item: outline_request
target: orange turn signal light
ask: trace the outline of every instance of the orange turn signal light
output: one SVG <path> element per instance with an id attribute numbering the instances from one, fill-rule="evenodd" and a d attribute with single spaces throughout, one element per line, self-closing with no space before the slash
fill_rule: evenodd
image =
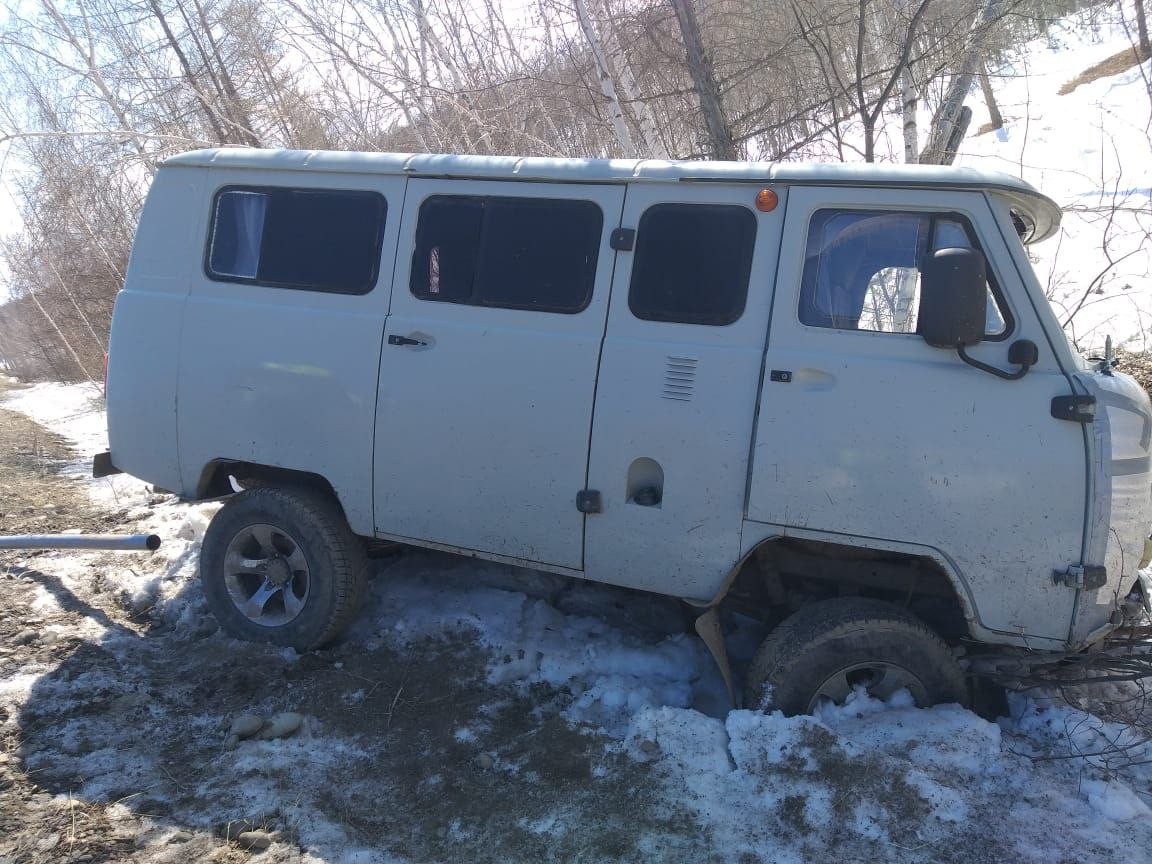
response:
<path id="1" fill-rule="evenodd" d="M 770 212 L 774 210 L 778 204 L 779 200 L 777 193 L 773 190 L 769 188 L 763 188 L 757 194 L 755 198 L 755 203 L 756 209 L 762 212 Z"/>

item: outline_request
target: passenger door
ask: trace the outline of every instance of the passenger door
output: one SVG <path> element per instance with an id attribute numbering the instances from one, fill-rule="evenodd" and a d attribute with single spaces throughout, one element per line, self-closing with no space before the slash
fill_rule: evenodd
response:
<path id="1" fill-rule="evenodd" d="M 588 485 L 601 493 L 602 512 L 587 519 L 586 572 L 590 578 L 685 597 L 709 600 L 740 557 L 740 533 L 745 500 L 749 451 L 782 221 L 780 207 L 762 213 L 755 208 L 758 186 L 678 183 L 630 186 L 622 226 L 636 229 L 635 249 L 619 253 L 597 392 Z"/>
<path id="2" fill-rule="evenodd" d="M 790 191 L 785 231 L 787 254 L 781 258 L 756 439 L 748 515 L 750 520 L 832 534 L 912 544 L 935 549 L 960 572 L 982 628 L 1061 643 L 1067 637 L 1075 592 L 1054 585 L 1051 574 L 1081 560 L 1086 460 L 1081 426 L 1051 416 L 1051 399 L 1071 393 L 986 199 L 980 194 L 941 191 L 797 188 Z M 915 332 L 920 263 L 933 249 L 969 245 L 982 249 L 988 261 L 989 291 L 986 340 L 968 351 L 981 361 L 1009 371 L 1008 346 L 1022 338 L 1039 345 L 1039 362 L 1020 380 L 1005 380 L 965 364 L 954 351 L 931 347 Z"/>
<path id="3" fill-rule="evenodd" d="M 575 498 L 585 483 L 593 398 L 614 258 L 608 238 L 619 222 L 624 186 L 411 180 L 408 185 L 389 320 L 381 354 L 374 468 L 377 535 L 574 571 L 583 569 L 583 517 Z"/>

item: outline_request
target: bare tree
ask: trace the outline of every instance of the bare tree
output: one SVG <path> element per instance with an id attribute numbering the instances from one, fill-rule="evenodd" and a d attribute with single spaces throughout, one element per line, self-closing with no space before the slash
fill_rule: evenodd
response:
<path id="1" fill-rule="evenodd" d="M 611 70 L 608 65 L 599 37 L 594 28 L 585 0 L 574 0 L 576 12 L 580 28 L 587 42 L 595 63 L 596 73 L 602 92 L 607 103 L 613 129 L 619 144 L 625 156 L 635 157 L 637 153 L 618 98 Z"/>
<path id="2" fill-rule="evenodd" d="M 960 61 L 951 77 L 945 94 L 933 118 L 928 142 L 921 154 L 920 161 L 924 163 L 945 164 L 951 162 L 955 155 L 956 146 L 970 120 L 971 112 L 964 104 L 977 72 L 982 64 L 992 26 L 998 19 L 1004 0 L 983 0 L 980 10 L 968 34 Z"/>
<path id="3" fill-rule="evenodd" d="M 722 160 L 733 160 L 737 158 L 737 150 L 732 132 L 724 113 L 720 89 L 716 79 L 710 55 L 705 49 L 692 0 L 669 0 L 677 17 L 686 53 L 688 67 L 704 119 L 712 158 Z"/>
<path id="4" fill-rule="evenodd" d="M 1146 14 L 1144 6 L 1144 0 L 1133 0 L 1137 25 L 1138 39 L 1138 46 L 1141 58 L 1146 59 L 1152 55 L 1152 42 L 1149 41 L 1149 37 Z"/>

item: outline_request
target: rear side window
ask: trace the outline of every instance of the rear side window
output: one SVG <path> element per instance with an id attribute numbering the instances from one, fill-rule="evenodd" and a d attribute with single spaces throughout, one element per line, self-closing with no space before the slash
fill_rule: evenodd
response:
<path id="1" fill-rule="evenodd" d="M 365 294 L 372 290 L 377 277 L 387 211 L 385 198 L 376 192 L 258 187 L 227 187 L 216 194 L 205 267 L 210 278 L 220 281 L 349 294 Z"/>
<path id="2" fill-rule="evenodd" d="M 647 320 L 707 325 L 728 325 L 740 318 L 745 306 L 756 232 L 756 218 L 747 208 L 731 205 L 661 204 L 648 208 L 640 219 L 629 293 L 629 307 L 636 317 Z"/>
<path id="3" fill-rule="evenodd" d="M 592 298 L 603 225 L 602 210 L 591 201 L 485 196 L 432 196 L 421 204 L 410 284 L 411 293 L 423 300 L 572 314 L 585 309 Z"/>

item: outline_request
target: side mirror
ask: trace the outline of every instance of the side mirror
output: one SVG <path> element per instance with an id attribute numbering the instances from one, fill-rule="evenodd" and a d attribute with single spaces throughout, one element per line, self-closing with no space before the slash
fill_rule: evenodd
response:
<path id="1" fill-rule="evenodd" d="M 985 258 L 979 251 L 965 248 L 947 248 L 936 251 L 926 262 L 921 274 L 920 298 L 917 331 L 930 346 L 953 349 L 979 343 L 984 337 L 986 321 L 987 288 Z"/>

